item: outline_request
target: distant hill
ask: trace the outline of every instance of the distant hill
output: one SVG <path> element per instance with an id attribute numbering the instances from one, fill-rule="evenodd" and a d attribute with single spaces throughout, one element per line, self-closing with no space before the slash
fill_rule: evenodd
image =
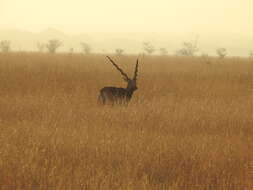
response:
<path id="1" fill-rule="evenodd" d="M 58 39 L 63 42 L 64 46 L 61 49 L 61 51 L 67 51 L 71 48 L 77 48 L 82 41 L 89 43 L 92 43 L 92 39 L 88 35 L 82 34 L 74 36 L 71 36 L 64 33 L 58 30 L 52 28 L 48 28 L 48 29 L 42 31 L 38 33 L 33 33 L 28 31 L 20 30 L 0 30 L 0 40 L 10 40 L 12 43 L 12 49 L 17 50 L 37 51 L 37 43 L 46 43 L 48 40 L 53 39 Z"/>
<path id="2" fill-rule="evenodd" d="M 58 30 L 51 28 L 42 31 L 38 33 L 33 33 L 28 31 L 20 30 L 0 30 L 0 40 L 10 40 L 12 43 L 12 49 L 16 50 L 37 51 L 37 43 L 45 43 L 51 39 L 57 39 L 63 42 L 63 47 L 61 47 L 60 51 L 67 51 L 71 48 L 74 48 L 74 50 L 80 52 L 81 48 L 80 43 L 83 42 L 90 44 L 93 50 L 93 51 L 100 52 L 104 51 L 111 52 L 117 48 L 130 49 L 130 52 L 134 52 L 138 50 L 141 43 L 135 40 L 123 39 L 124 38 L 119 39 L 115 38 L 114 39 L 108 38 L 103 38 L 95 39 L 89 35 L 85 34 L 72 35 L 68 35 Z"/>

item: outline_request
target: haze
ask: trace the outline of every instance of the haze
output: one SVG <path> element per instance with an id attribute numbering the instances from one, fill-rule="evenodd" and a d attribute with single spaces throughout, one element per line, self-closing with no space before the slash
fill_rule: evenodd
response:
<path id="1" fill-rule="evenodd" d="M 108 0 L 104 1 L 94 0 L 31 0 L 0 0 L 0 29 L 20 29 L 35 32 L 39 32 L 48 28 L 54 28 L 70 35 L 74 35 L 83 33 L 89 35 L 93 38 L 126 38 L 139 41 L 148 40 L 153 41 L 161 46 L 162 41 L 170 43 L 174 38 L 183 41 L 188 39 L 195 35 L 199 35 L 200 39 L 200 46 L 203 41 L 203 47 L 212 48 L 223 45 L 231 46 L 231 50 L 236 47 L 238 49 L 233 51 L 234 54 L 247 54 L 250 49 L 253 45 L 252 41 L 253 37 L 253 14 L 252 10 L 253 4 L 253 0 L 205 0 L 158 0 L 154 1 L 134 0 Z M 214 45 L 214 40 L 217 45 Z"/>

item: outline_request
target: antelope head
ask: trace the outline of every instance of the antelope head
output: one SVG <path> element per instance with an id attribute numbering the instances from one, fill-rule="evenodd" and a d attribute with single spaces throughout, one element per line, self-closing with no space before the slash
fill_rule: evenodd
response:
<path id="1" fill-rule="evenodd" d="M 126 90 L 132 92 L 133 92 L 138 89 L 137 85 L 137 81 L 138 67 L 138 59 L 137 59 L 135 68 L 134 75 L 132 79 L 128 77 L 128 75 L 113 61 L 108 55 L 107 57 L 109 60 L 113 65 L 121 74 L 123 76 L 123 80 L 128 83 L 127 84 Z"/>

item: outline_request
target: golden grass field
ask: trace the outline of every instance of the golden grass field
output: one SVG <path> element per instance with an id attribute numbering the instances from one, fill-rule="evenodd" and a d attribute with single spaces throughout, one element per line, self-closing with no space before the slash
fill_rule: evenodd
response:
<path id="1" fill-rule="evenodd" d="M 96 101 L 100 89 L 105 86 L 126 86 L 119 73 L 106 59 L 104 55 L 39 54 L 35 53 L 10 53 L 0 55 L 0 189 L 41 190 L 77 190 L 81 189 L 94 190 L 100 189 L 117 190 L 167 189 L 174 190 L 253 190 L 253 59 L 247 58 L 228 58 L 221 60 L 214 58 L 209 58 L 209 65 L 204 58 L 195 58 L 164 56 L 148 56 L 140 58 L 138 81 L 138 88 L 128 106 L 99 106 Z M 125 56 L 119 57 L 111 56 L 132 77 L 137 56 Z"/>

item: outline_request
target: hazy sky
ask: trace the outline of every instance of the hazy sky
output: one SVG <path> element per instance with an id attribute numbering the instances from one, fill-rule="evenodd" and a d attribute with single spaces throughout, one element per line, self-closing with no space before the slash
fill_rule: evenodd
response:
<path id="1" fill-rule="evenodd" d="M 128 52 L 137 52 L 141 50 L 141 43 L 144 41 L 149 41 L 157 47 L 164 47 L 169 48 L 171 53 L 180 47 L 183 41 L 194 39 L 198 34 L 199 38 L 199 46 L 201 51 L 215 54 L 215 48 L 222 47 L 228 48 L 230 55 L 240 55 L 247 56 L 249 51 L 253 49 L 253 0 L 0 0 L 0 29 L 20 29 L 37 33 L 48 28 L 52 28 L 70 34 L 86 34 L 92 39 L 98 40 L 92 44 L 93 49 L 108 49 L 112 51 L 119 47 L 123 48 Z M 19 37 L 14 32 L 14 36 L 10 37 L 14 46 L 25 49 L 34 48 L 34 42 L 28 42 L 27 38 L 20 42 L 14 39 Z M 117 39 L 121 40 L 116 42 L 111 41 L 103 42 L 106 39 Z M 124 40 L 129 39 L 138 41 L 137 43 Z M 70 47 L 65 40 L 65 49 Z M 6 35 L 3 39 L 9 39 Z M 71 41 L 68 43 L 75 43 Z"/>
<path id="2" fill-rule="evenodd" d="M 18 28 L 36 32 L 46 28 L 52 27 L 66 32 L 70 34 L 83 33 L 112 33 L 125 34 L 129 33 L 148 34 L 161 34 L 159 35 L 172 34 L 194 33 L 203 34 L 235 34 L 247 36 L 253 34 L 253 0 L 0 0 L 0 28 Z"/>

